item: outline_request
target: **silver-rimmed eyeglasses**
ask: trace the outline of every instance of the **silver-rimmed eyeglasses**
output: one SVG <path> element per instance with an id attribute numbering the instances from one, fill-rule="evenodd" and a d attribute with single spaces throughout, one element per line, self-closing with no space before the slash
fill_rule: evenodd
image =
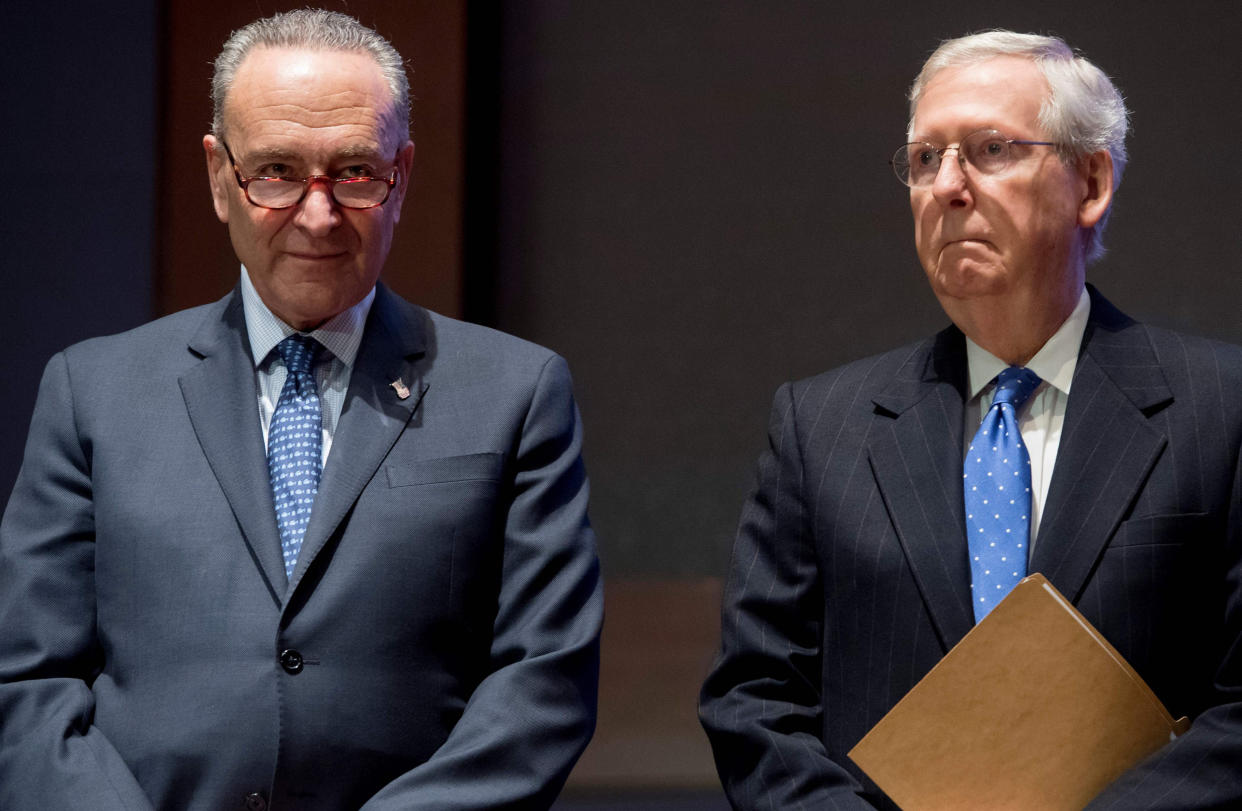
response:
<path id="1" fill-rule="evenodd" d="M 890 163 L 898 179 L 904 184 L 911 187 L 922 187 L 931 185 L 937 177 L 944 154 L 949 150 L 954 149 L 963 168 L 968 165 L 981 175 L 994 175 L 1004 171 L 1022 155 L 1012 147 L 1043 146 L 1056 146 L 1054 142 L 1012 139 L 993 129 L 983 129 L 968 134 L 955 146 L 938 147 L 927 142 L 916 142 L 905 144 L 896 151 Z"/>
<path id="2" fill-rule="evenodd" d="M 314 175 L 303 178 L 259 175 L 248 177 L 242 175 L 226 142 L 221 141 L 230 160 L 238 184 L 247 200 L 253 205 L 268 209 L 283 209 L 295 206 L 304 199 L 312 183 L 321 182 L 326 183 L 335 202 L 343 207 L 355 209 L 366 209 L 380 206 L 386 201 L 395 183 L 397 170 L 395 166 L 387 177 L 357 176 L 335 177 L 323 175 Z"/>

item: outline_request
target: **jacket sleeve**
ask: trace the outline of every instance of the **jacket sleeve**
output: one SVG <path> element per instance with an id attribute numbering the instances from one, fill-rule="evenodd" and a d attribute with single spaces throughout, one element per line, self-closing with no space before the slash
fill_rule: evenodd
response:
<path id="1" fill-rule="evenodd" d="M 808 519 L 803 463 L 797 434 L 793 391 L 787 383 L 776 394 L 769 427 L 769 446 L 759 461 L 757 488 L 743 508 L 724 596 L 721 651 L 700 696 L 700 719 L 710 739 L 718 771 L 731 804 L 737 809 L 865 809 L 873 807 L 862 798 L 863 787 L 843 768 L 829 759 L 820 737 L 822 718 L 822 618 L 824 602 Z"/>
<path id="2" fill-rule="evenodd" d="M 41 383 L 21 471 L 0 525 L 0 808 L 89 808 L 109 811 L 148 809 L 153 807 L 119 754 L 93 723 L 95 705 L 91 685 L 101 667 L 102 655 L 95 631 L 94 522 L 90 450 L 78 437 L 68 364 L 62 353 L 50 360 Z"/>
<path id="3" fill-rule="evenodd" d="M 1198 715 L 1187 732 L 1163 747 L 1123 775 L 1087 806 L 1094 811 L 1184 811 L 1188 809 L 1242 808 L 1242 461 L 1241 457 L 1236 469 L 1223 549 L 1224 638 L 1219 647 L 1225 653 L 1216 672 L 1214 688 L 1221 701 Z"/>
<path id="4" fill-rule="evenodd" d="M 594 731 L 598 688 L 599 642 L 603 611 L 602 589 L 593 533 L 587 519 L 588 484 L 581 456 L 582 425 L 572 397 L 568 370 L 563 360 L 554 356 L 542 368 L 517 445 L 514 490 L 505 518 L 503 571 L 490 651 L 491 670 L 474 691 L 448 738 L 430 759 L 390 783 L 365 804 L 364 811 L 384 811 L 413 808 L 460 809 L 549 808 Z"/>

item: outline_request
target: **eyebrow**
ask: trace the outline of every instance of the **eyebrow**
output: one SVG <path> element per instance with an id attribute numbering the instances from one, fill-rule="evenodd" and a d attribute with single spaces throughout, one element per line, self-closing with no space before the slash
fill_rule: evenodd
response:
<path id="1" fill-rule="evenodd" d="M 1012 135 L 1010 130 L 1004 127 L 989 123 L 978 126 L 962 134 L 958 141 L 977 132 L 990 131 L 998 132 L 1006 138 L 1013 138 L 1016 140 L 1029 140 L 1025 138 L 1018 138 Z M 914 133 L 907 136 L 912 139 L 907 143 L 926 143 L 935 145 L 939 142 L 930 136 L 925 134 Z"/>
<path id="2" fill-rule="evenodd" d="M 267 163 L 272 162 L 302 163 L 306 160 L 302 155 L 281 147 L 258 148 L 248 153 L 244 158 L 249 161 Z M 350 145 L 332 154 L 329 159 L 330 163 L 358 159 L 362 159 L 378 162 L 383 160 L 380 153 L 370 147 L 362 145 Z"/>
<path id="3" fill-rule="evenodd" d="M 362 158 L 373 159 L 379 159 L 382 153 L 367 146 L 357 145 L 351 145 L 336 153 L 334 157 L 338 159 Z"/>
<path id="4" fill-rule="evenodd" d="M 299 160 L 298 156 L 291 152 L 280 148 L 267 148 L 263 149 L 256 149 L 250 150 L 242 157 L 247 160 L 267 162 L 272 161 L 288 161 Z"/>

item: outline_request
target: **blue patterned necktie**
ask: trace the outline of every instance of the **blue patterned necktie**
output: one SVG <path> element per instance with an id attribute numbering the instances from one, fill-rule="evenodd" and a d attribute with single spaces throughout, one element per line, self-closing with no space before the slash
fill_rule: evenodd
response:
<path id="1" fill-rule="evenodd" d="M 998 604 L 1027 572 L 1027 554 L 1030 531 L 1031 487 L 1030 459 L 1017 424 L 1016 414 L 1040 383 L 1040 378 L 1027 368 L 1010 367 L 998 374 L 993 401 L 970 445 L 963 466 L 964 501 L 972 579 L 971 592 L 976 623 Z"/>
<path id="2" fill-rule="evenodd" d="M 320 481 L 322 436 L 321 406 L 312 369 L 320 344 L 308 336 L 295 334 L 281 341 L 276 348 L 288 372 L 269 426 L 268 449 L 269 474 L 287 578 L 291 578 Z"/>

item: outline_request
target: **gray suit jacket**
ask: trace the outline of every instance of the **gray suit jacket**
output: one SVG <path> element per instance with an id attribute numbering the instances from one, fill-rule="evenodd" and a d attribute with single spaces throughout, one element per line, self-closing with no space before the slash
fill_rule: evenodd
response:
<path id="1" fill-rule="evenodd" d="M 701 712 L 724 784 L 735 807 L 746 809 L 894 807 L 845 754 L 973 625 L 961 479 L 967 375 L 963 334 L 952 327 L 929 340 L 780 388 L 773 408 L 769 450 L 760 461 L 758 487 L 743 511 L 725 596 L 721 655 L 702 692 Z M 1092 807 L 1123 809 L 1242 808 L 1242 354 L 1240 348 L 1145 327 L 1121 314 L 1092 289 L 1092 308 L 1072 386 L 1058 458 L 1029 570 L 1046 575 L 1140 672 L 1172 712 L 1193 718 L 1192 730 L 1115 783 Z"/>
<path id="2" fill-rule="evenodd" d="M 0 808 L 172 809 L 531 808 L 549 806 L 594 729 L 602 598 L 580 451 L 581 429 L 564 361 L 547 350 L 494 331 L 447 319 L 409 304 L 380 286 L 374 302 L 296 570 L 285 583 L 240 295 L 171 316 L 124 334 L 77 344 L 52 359 L 43 378 L 22 470 L 0 528 Z M 400 377 L 412 392 L 403 400 L 389 384 Z"/>

